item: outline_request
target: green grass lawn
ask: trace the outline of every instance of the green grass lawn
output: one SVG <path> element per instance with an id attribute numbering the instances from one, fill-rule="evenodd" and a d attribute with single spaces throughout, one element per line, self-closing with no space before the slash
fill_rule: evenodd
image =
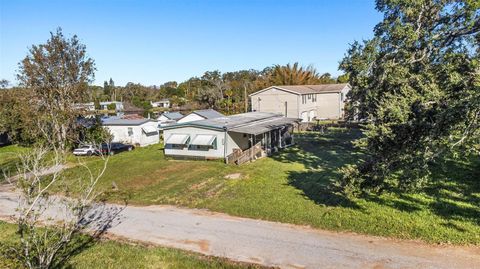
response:
<path id="1" fill-rule="evenodd" d="M 189 268 L 193 269 L 210 268 L 260 268 L 262 267 L 246 264 L 234 263 L 224 259 L 204 256 L 185 251 L 160 247 L 149 247 L 140 245 L 123 243 L 112 241 L 100 241 L 100 242 L 82 249 L 65 265 L 65 268 L 91 269 L 116 268 L 167 268 L 171 269 L 176 268 L 180 269 Z M 8 245 L 18 239 L 15 230 L 16 226 L 12 224 L 8 224 L 0 221 L 0 242 Z M 15 268 L 18 264 L 0 255 L 0 268 Z"/>
<path id="2" fill-rule="evenodd" d="M 436 243 L 445 242 L 457 244 L 480 244 L 480 162 L 478 158 L 469 162 L 448 162 L 435 168 L 435 180 L 424 192 L 415 194 L 399 193 L 366 196 L 360 199 L 347 199 L 330 187 L 339 177 L 337 169 L 347 163 L 355 163 L 363 154 L 354 149 L 350 142 L 361 135 L 358 130 L 351 130 L 331 128 L 327 134 L 305 133 L 296 136 L 297 145 L 271 157 L 240 166 L 226 165 L 217 161 L 182 161 L 165 159 L 160 145 L 153 146 L 119 154 L 111 158 L 107 172 L 98 186 L 104 193 L 103 198 L 113 202 L 122 202 L 126 200 L 133 205 L 171 204 L 188 207 L 203 208 L 239 216 L 306 225 L 318 228 L 408 239 L 418 239 Z M 80 176 L 85 172 L 80 166 L 68 170 L 69 176 Z M 89 163 L 90 167 L 100 166 L 98 158 L 81 158 Z M 225 175 L 241 173 L 241 179 L 226 179 Z"/>
<path id="3" fill-rule="evenodd" d="M 0 147 L 0 182 L 4 179 L 5 175 L 10 176 L 10 175 L 14 175 L 16 172 L 17 166 L 16 166 L 19 161 L 18 154 L 23 153 L 29 149 L 15 145 L 10 145 L 8 146 Z"/>

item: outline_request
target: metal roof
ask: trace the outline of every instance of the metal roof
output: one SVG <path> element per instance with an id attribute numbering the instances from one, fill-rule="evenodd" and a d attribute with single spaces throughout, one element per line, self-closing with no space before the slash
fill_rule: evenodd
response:
<path id="1" fill-rule="evenodd" d="M 196 110 L 191 113 L 193 113 L 197 114 L 206 119 L 209 119 L 221 117 L 225 116 L 221 113 L 213 109 L 207 109 L 203 110 Z"/>
<path id="2" fill-rule="evenodd" d="M 286 125 L 292 124 L 299 120 L 295 119 L 282 117 L 280 118 L 274 118 L 267 120 L 259 122 L 249 124 L 242 126 L 236 127 L 229 130 L 229 131 L 239 133 L 244 133 L 249 134 L 256 135 L 268 132 L 268 131 L 280 128 Z"/>
<path id="3" fill-rule="evenodd" d="M 115 104 L 120 104 L 123 102 L 117 101 L 102 101 L 104 102 L 99 102 L 100 105 L 104 105 Z"/>
<path id="4" fill-rule="evenodd" d="M 135 126 L 143 124 L 152 120 L 148 119 L 118 119 L 112 118 L 114 119 L 107 119 L 103 120 L 103 125 L 110 126 L 120 126 L 124 125 Z"/>
<path id="5" fill-rule="evenodd" d="M 169 119 L 176 120 L 180 119 L 181 118 L 185 116 L 179 112 L 166 112 L 162 114 L 164 116 Z"/>
<path id="6" fill-rule="evenodd" d="M 281 127 L 287 124 L 291 124 L 299 120 L 294 118 L 286 118 L 281 114 L 262 112 L 251 112 L 240 114 L 196 121 L 184 123 L 174 124 L 169 126 L 165 126 L 163 130 L 185 127 L 195 127 L 220 130 L 225 130 L 235 132 L 253 134 L 257 134 Z"/>
<path id="7" fill-rule="evenodd" d="M 255 95 L 269 89 L 274 88 L 278 89 L 283 90 L 297 94 L 301 94 L 322 93 L 338 93 L 350 84 L 347 83 L 343 83 L 339 84 L 331 84 L 309 85 L 286 85 L 272 86 L 262 90 L 256 92 L 249 95 L 251 96 Z"/>

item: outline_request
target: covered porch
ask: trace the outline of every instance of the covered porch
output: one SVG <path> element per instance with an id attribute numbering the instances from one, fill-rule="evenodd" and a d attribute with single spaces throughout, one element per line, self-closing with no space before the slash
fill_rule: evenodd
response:
<path id="1" fill-rule="evenodd" d="M 282 149 L 290 146 L 294 144 L 294 137 L 293 133 L 294 127 L 293 123 L 285 121 L 286 122 L 276 122 L 275 124 L 267 123 L 263 125 L 249 126 L 235 128 L 229 131 L 230 135 L 236 142 L 239 145 L 243 144 L 244 148 L 236 149 L 231 154 L 227 156 L 226 161 L 228 163 L 233 163 L 240 164 L 248 161 L 252 161 L 272 154 Z M 238 141 L 240 136 L 243 141 Z"/>

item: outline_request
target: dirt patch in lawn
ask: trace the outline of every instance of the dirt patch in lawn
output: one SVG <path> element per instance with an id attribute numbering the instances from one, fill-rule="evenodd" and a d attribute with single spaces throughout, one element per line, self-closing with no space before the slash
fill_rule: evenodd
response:
<path id="1" fill-rule="evenodd" d="M 145 175 L 134 177 L 129 181 L 123 183 L 121 187 L 129 189 L 129 188 L 136 189 L 141 189 L 153 184 L 157 183 L 162 180 L 166 179 L 172 175 L 172 173 L 175 173 L 179 171 L 188 171 L 195 170 L 196 166 L 193 170 L 191 165 L 186 163 L 175 163 L 177 164 L 161 167 L 160 167 L 151 173 Z"/>
<path id="2" fill-rule="evenodd" d="M 202 182 L 196 184 L 192 184 L 189 188 L 189 190 L 199 190 L 205 188 L 209 182 L 210 183 L 213 180 L 211 179 L 207 179 L 206 181 L 202 181 Z"/>
<path id="3" fill-rule="evenodd" d="M 242 178 L 242 174 L 240 173 L 232 173 L 234 174 L 229 174 L 224 177 L 226 179 L 238 179 Z"/>

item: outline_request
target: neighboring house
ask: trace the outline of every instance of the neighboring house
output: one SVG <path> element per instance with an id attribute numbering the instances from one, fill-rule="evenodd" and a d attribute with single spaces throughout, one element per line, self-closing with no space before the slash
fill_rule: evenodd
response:
<path id="1" fill-rule="evenodd" d="M 162 99 L 162 100 L 155 102 L 150 102 L 152 107 L 155 108 L 170 108 L 170 100 L 168 99 Z"/>
<path id="2" fill-rule="evenodd" d="M 212 109 L 206 109 L 204 110 L 196 110 L 185 116 L 177 121 L 177 123 L 183 123 L 201 120 L 210 119 L 221 117 L 224 117 L 224 115 L 217 111 Z"/>
<path id="3" fill-rule="evenodd" d="M 244 152 L 249 150 L 255 145 L 260 145 L 264 155 L 267 155 L 289 145 L 293 144 L 293 125 L 298 119 L 287 118 L 280 114 L 256 112 L 246 113 L 203 120 L 175 124 L 164 128 L 164 150 L 166 156 L 211 159 L 223 159 L 227 160 L 231 154 Z"/>
<path id="4" fill-rule="evenodd" d="M 120 111 L 124 110 L 124 107 L 122 102 L 116 101 L 108 101 L 104 102 L 100 102 L 100 109 L 103 110 L 108 110 L 109 105 L 114 104 L 115 104 L 115 111 Z"/>
<path id="5" fill-rule="evenodd" d="M 90 102 L 86 103 L 76 103 L 73 105 L 75 109 L 87 111 L 95 111 L 95 106 L 94 102 Z"/>
<path id="6" fill-rule="evenodd" d="M 299 118 L 304 122 L 309 122 L 315 119 L 340 119 L 344 118 L 344 108 L 347 101 L 346 96 L 351 89 L 350 84 L 324 84 L 322 85 L 274 86 L 269 87 L 249 95 L 251 100 L 251 107 L 252 111 L 280 113 L 287 117 L 292 117 Z"/>
<path id="7" fill-rule="evenodd" d="M 165 126 L 170 125 L 177 123 L 178 120 L 184 117 L 184 115 L 179 112 L 163 112 L 157 119 L 158 123 L 158 127 L 161 128 Z"/>
<path id="8" fill-rule="evenodd" d="M 156 124 L 155 122 L 149 119 L 129 119 L 113 117 L 112 118 L 103 119 L 103 125 L 113 136 L 112 142 L 118 142 L 135 145 L 141 146 L 141 147 L 150 145 L 155 144 L 159 142 L 159 135 Z"/>

